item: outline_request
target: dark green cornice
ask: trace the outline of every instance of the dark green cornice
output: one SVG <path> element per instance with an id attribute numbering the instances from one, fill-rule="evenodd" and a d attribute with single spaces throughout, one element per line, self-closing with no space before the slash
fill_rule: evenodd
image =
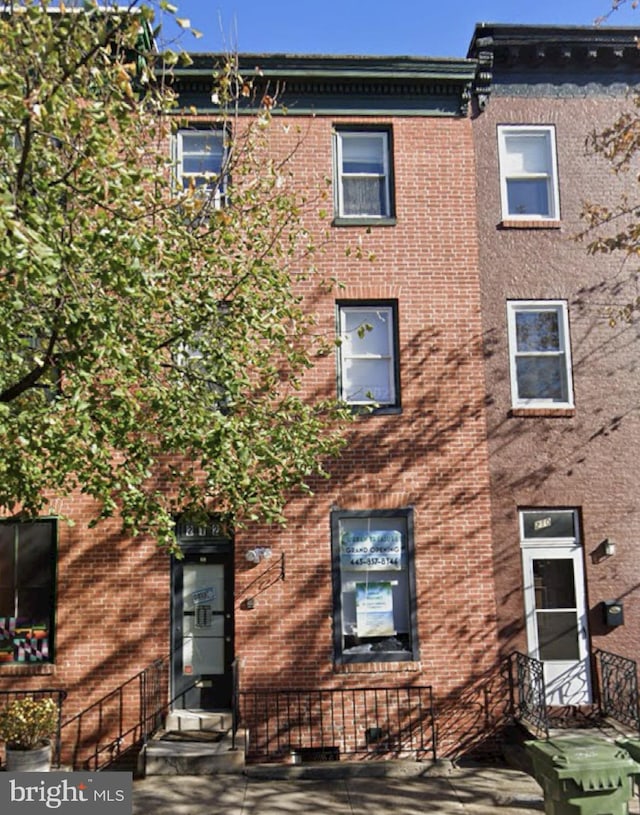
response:
<path id="1" fill-rule="evenodd" d="M 640 68 L 640 51 L 636 39 L 640 34 L 640 27 L 516 25 L 508 24 L 480 23 L 476 25 L 467 56 L 478 61 L 478 73 L 473 90 L 480 109 L 484 108 L 494 87 L 511 84 L 522 88 L 545 85 L 549 87 L 566 86 L 582 87 L 587 83 L 602 87 L 617 84 L 637 85 Z"/>
<path id="2" fill-rule="evenodd" d="M 253 80 L 259 91 L 277 89 L 280 101 L 286 108 L 288 114 L 409 115 L 465 115 L 477 63 L 471 59 L 441 59 L 410 57 L 389 57 L 261 54 L 244 54 L 239 57 L 240 74 Z M 191 54 L 193 63 L 187 67 L 175 68 L 172 73 L 182 107 L 194 106 L 202 113 L 215 110 L 211 97 L 213 71 L 223 58 L 218 54 Z M 245 109 L 248 113 L 252 109 L 249 103 Z"/>

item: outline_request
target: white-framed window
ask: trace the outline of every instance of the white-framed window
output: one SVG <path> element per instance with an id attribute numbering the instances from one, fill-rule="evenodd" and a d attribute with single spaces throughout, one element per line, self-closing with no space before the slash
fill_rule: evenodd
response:
<path id="1" fill-rule="evenodd" d="M 334 650 L 336 663 L 395 661 L 408 661 L 418 659 L 414 557 L 413 511 L 409 509 L 359 511 L 335 510 L 331 515 L 334 605 Z"/>
<path id="2" fill-rule="evenodd" d="M 512 401 L 513 407 L 573 407 L 573 395 L 567 303 L 563 301 L 509 301 L 507 305 Z"/>
<path id="3" fill-rule="evenodd" d="M 351 405 L 360 406 L 399 407 L 398 337 L 397 328 L 397 303 L 393 301 L 338 303 L 338 360 L 339 398 Z"/>
<path id="4" fill-rule="evenodd" d="M 390 135 L 388 130 L 366 130 L 346 129 L 335 131 L 335 167 L 336 213 L 338 218 L 371 219 L 392 218 Z"/>
<path id="5" fill-rule="evenodd" d="M 554 126 L 504 125 L 498 127 L 498 131 L 502 216 L 504 220 L 530 219 L 544 219 L 555 220 L 559 219 L 559 199 L 555 136 Z"/>
<path id="6" fill-rule="evenodd" d="M 176 169 L 179 186 L 185 190 L 194 189 L 212 194 L 216 205 L 220 206 L 224 199 L 226 179 L 223 172 L 225 159 L 225 140 L 224 131 L 220 129 L 180 129 L 175 135 L 175 151 Z"/>

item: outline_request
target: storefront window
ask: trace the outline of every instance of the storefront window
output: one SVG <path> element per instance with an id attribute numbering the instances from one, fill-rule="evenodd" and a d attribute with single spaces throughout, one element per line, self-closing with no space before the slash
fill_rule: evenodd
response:
<path id="1" fill-rule="evenodd" d="M 360 512 L 337 511 L 332 514 L 332 528 L 334 571 L 334 622 L 336 661 L 340 663 L 375 661 L 405 661 L 417 658 L 417 638 L 415 632 L 415 598 L 413 568 L 412 510 Z"/>
<path id="2" fill-rule="evenodd" d="M 26 523 L 0 522 L 0 663 L 27 663 L 52 661 L 56 526 L 54 519 Z"/>

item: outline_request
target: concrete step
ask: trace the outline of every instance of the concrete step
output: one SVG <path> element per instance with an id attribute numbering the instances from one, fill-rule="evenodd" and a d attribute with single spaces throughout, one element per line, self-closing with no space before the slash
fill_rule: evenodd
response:
<path id="1" fill-rule="evenodd" d="M 166 731 L 227 731 L 231 729 L 233 719 L 231 710 L 219 710 L 213 711 L 188 709 L 175 709 L 167 715 L 165 726 Z"/>
<path id="2" fill-rule="evenodd" d="M 230 730 L 218 731 L 208 729 L 160 731 L 143 748 L 140 762 L 142 774 L 146 776 L 165 775 L 213 775 L 221 773 L 242 773 L 245 765 L 245 732 L 240 730 L 236 733 L 235 746 Z"/>

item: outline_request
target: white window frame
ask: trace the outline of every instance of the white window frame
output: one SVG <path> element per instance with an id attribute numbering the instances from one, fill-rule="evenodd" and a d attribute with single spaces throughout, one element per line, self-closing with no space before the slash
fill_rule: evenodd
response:
<path id="1" fill-rule="evenodd" d="M 515 408 L 529 407 L 574 408 L 574 403 L 568 310 L 566 301 L 556 300 L 507 300 L 507 317 L 512 405 Z M 560 400 L 549 397 L 529 398 L 521 398 L 519 394 L 517 371 L 517 360 L 526 357 L 546 357 L 557 357 L 563 360 L 565 388 L 565 398 Z M 524 311 L 537 312 L 553 312 L 558 315 L 559 347 L 557 351 L 519 351 L 517 347 L 516 322 L 516 314 Z"/>
<path id="2" fill-rule="evenodd" d="M 341 219 L 366 219 L 377 220 L 388 219 L 392 217 L 391 203 L 390 146 L 389 130 L 379 130 L 357 129 L 339 129 L 335 131 L 335 157 L 336 197 L 337 217 Z M 384 178 L 384 212 L 380 214 L 370 213 L 346 214 L 344 210 L 344 196 L 343 181 L 344 177 L 351 178 Z M 355 137 L 360 138 L 367 137 L 378 140 L 382 143 L 383 165 L 383 174 L 377 173 L 345 173 L 343 169 L 343 141 Z"/>
<path id="3" fill-rule="evenodd" d="M 184 178 L 204 179 L 206 183 L 210 180 L 212 184 L 207 183 L 204 190 L 214 189 L 213 203 L 216 208 L 220 208 L 223 204 L 226 191 L 226 183 L 225 168 L 226 158 L 225 133 L 223 129 L 209 128 L 184 128 L 177 131 L 173 140 L 174 150 L 174 158 L 176 166 L 176 185 L 179 190 L 183 189 Z M 221 142 L 222 150 L 222 157 L 220 173 L 192 173 L 184 171 L 185 137 L 190 134 L 201 137 L 209 135 Z"/>
<path id="4" fill-rule="evenodd" d="M 560 214 L 557 159 L 555 129 L 553 125 L 498 125 L 498 137 L 500 172 L 500 184 L 502 216 L 503 220 L 559 220 Z M 533 172 L 509 173 L 507 169 L 508 165 L 508 155 L 507 142 L 510 136 L 528 136 L 537 137 L 544 140 L 547 157 L 547 171 L 537 173 Z M 508 194 L 508 183 L 510 179 L 532 180 L 539 179 L 546 180 L 549 213 L 518 213 L 509 211 Z"/>
<path id="5" fill-rule="evenodd" d="M 392 408 L 399 407 L 399 401 L 397 329 L 397 307 L 389 302 L 380 303 L 370 302 L 354 302 L 352 303 L 338 303 L 338 384 L 339 398 L 346 403 L 355 407 L 368 406 L 378 406 L 382 408 Z M 387 369 L 390 395 L 388 399 L 383 401 L 368 397 L 364 394 L 359 398 L 350 398 L 346 390 L 344 372 L 348 362 L 355 360 L 386 360 L 388 365 Z M 348 334 L 345 322 L 346 315 L 361 312 L 363 316 L 362 324 L 366 323 L 366 316 L 372 312 L 384 313 L 386 317 L 388 355 L 376 354 L 366 350 L 366 342 L 367 330 L 365 329 L 362 337 L 363 349 L 361 353 L 348 353 L 344 339 Z"/>

